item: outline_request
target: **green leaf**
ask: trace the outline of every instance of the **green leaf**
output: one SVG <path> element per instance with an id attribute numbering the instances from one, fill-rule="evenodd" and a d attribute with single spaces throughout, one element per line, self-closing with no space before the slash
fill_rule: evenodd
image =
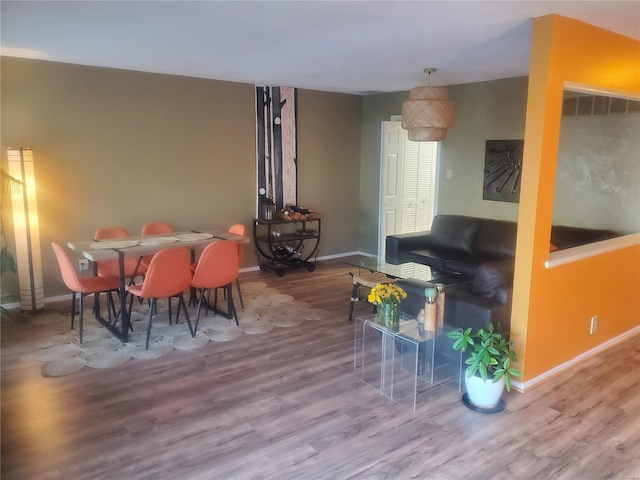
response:
<path id="1" fill-rule="evenodd" d="M 511 368 L 507 370 L 507 373 L 511 376 L 517 377 L 521 377 L 522 376 L 522 372 L 516 369 Z"/>
<path id="2" fill-rule="evenodd" d="M 479 367 L 479 371 L 482 379 L 486 382 L 487 378 L 487 370 L 484 364 L 480 364 Z"/>
<path id="3" fill-rule="evenodd" d="M 509 375 L 506 375 L 505 378 L 505 387 L 508 392 L 510 392 L 511 388 L 511 379 Z"/>
<path id="4" fill-rule="evenodd" d="M 452 331 L 447 334 L 448 337 L 452 339 L 461 339 L 463 336 L 462 332 L 460 332 L 456 330 L 457 331 Z"/>

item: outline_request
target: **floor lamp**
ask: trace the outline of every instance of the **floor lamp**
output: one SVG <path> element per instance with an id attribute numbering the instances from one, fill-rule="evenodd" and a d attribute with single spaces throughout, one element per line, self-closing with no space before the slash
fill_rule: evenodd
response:
<path id="1" fill-rule="evenodd" d="M 12 205 L 14 234 L 16 246 L 16 254 L 21 311 L 34 314 L 44 308 L 44 298 L 41 257 L 35 184 L 33 154 L 31 148 L 14 148 L 8 147 L 8 160 L 9 174 L 22 182 L 22 188 L 12 194 Z"/>

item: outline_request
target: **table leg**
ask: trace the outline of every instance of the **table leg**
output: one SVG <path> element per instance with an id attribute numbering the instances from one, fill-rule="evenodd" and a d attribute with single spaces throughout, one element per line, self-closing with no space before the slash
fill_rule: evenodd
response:
<path id="1" fill-rule="evenodd" d="M 120 304 L 121 328 L 122 328 L 121 337 L 121 342 L 127 342 L 130 325 L 130 318 L 126 308 L 126 296 L 124 259 L 125 255 L 122 251 L 118 251 L 119 261 L 119 282 Z"/>

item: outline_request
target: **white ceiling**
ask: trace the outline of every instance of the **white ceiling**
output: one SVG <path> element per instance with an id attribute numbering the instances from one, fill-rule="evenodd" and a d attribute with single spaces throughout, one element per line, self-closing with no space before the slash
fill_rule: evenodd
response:
<path id="1" fill-rule="evenodd" d="M 532 18 L 551 13 L 567 16 L 640 40 L 640 1 L 628 1 L 135 1 L 17 1 L 4 1 L 0 2 L 0 42 L 2 55 L 43 59 L 53 61 L 269 85 L 280 85 L 334 92 L 355 93 L 403 91 L 426 83 L 425 66 L 438 68 L 431 80 L 431 85 L 449 85 L 528 75 Z"/>

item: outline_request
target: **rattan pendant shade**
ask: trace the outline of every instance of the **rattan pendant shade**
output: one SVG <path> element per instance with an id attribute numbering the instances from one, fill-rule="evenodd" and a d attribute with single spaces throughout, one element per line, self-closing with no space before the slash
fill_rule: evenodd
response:
<path id="1" fill-rule="evenodd" d="M 412 141 L 439 141 L 445 139 L 448 129 L 453 128 L 455 109 L 453 104 L 448 98 L 448 90 L 443 87 L 422 86 L 411 89 L 408 101 L 403 102 L 402 111 L 402 127 L 408 131 L 408 138 Z M 435 69 L 424 69 L 430 73 Z"/>

